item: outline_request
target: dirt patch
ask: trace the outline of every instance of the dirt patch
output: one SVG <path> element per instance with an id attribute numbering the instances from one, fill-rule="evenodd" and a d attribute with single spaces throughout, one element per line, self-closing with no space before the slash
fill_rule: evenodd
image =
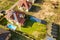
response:
<path id="1" fill-rule="evenodd" d="M 44 2 L 42 6 L 40 7 L 43 9 L 33 15 L 34 16 L 40 19 L 46 20 L 47 21 L 54 22 L 58 24 L 60 24 L 60 14 L 59 13 L 55 13 L 53 7 L 53 5 L 52 4 L 48 2 Z"/>

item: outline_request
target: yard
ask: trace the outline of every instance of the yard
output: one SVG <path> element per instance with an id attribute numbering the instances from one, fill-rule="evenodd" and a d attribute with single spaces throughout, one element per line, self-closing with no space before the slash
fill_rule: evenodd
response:
<path id="1" fill-rule="evenodd" d="M 36 38 L 34 39 L 39 40 L 45 38 L 46 34 L 47 29 L 46 31 L 46 25 L 40 23 L 35 21 L 31 20 L 27 17 L 27 19 L 24 24 L 21 28 L 21 30 L 17 30 L 17 31 L 21 31 L 21 32 L 25 33 L 33 38 Z M 26 38 L 23 37 L 23 36 L 16 34 L 18 35 L 14 35 L 17 33 L 12 33 L 12 35 L 11 40 L 15 39 L 16 40 L 18 39 L 19 40 L 21 40 L 21 39 L 18 38 L 21 38 L 22 36 L 22 40 Z M 0 26 L 0 28 L 4 28 L 5 30 L 4 26 L 6 25 L 7 25 L 8 21 L 7 23 L 6 19 L 2 19 L 4 20 L 0 21 L 0 25 L 1 23 L 2 22 L 4 21 L 4 23 L 2 23 L 3 26 L 2 27 Z M 18 28 L 17 27 L 17 29 L 18 29 Z M 17 36 L 17 37 L 16 38 L 16 36 Z"/>
<path id="2" fill-rule="evenodd" d="M 43 25 L 44 24 L 38 23 L 38 22 L 34 22 L 29 20 L 26 22 L 25 26 L 23 26 L 21 27 L 21 30 L 18 30 L 16 32 L 11 31 L 12 36 L 11 37 L 10 40 L 17 40 L 18 39 L 18 40 L 31 40 L 30 38 L 36 39 L 35 40 L 41 40 L 41 39 L 44 39 L 46 35 L 46 25 Z M 25 36 L 27 36 L 26 38 Z M 24 35 L 26 35 L 24 36 Z M 17 33 L 16 33 L 17 32 Z M 24 34 L 24 35 L 23 34 Z M 28 38 L 27 37 L 28 37 Z"/>
<path id="3" fill-rule="evenodd" d="M 43 38 L 45 38 L 47 32 L 46 32 L 47 30 L 46 30 L 46 25 L 40 23 L 39 22 L 31 21 L 31 20 L 26 20 L 23 26 L 21 27 L 21 30 L 24 33 L 28 34 L 30 36 L 34 37 L 36 40 L 42 40 Z M 32 5 L 36 5 L 37 7 L 34 6 L 34 7 L 31 8 L 34 9 L 34 10 L 32 10 L 32 12 L 28 12 L 27 14 L 32 15 L 40 19 L 40 17 L 37 16 L 43 16 L 41 18 L 44 18 L 45 16 L 44 16 L 43 11 L 41 11 L 41 8 L 42 7 L 41 4 L 38 3 L 36 4 L 36 3 Z M 17 0 L 5 0 L 3 1 L 3 0 L 0 0 L 0 10 L 6 10 L 9 9 Z M 11 39 L 10 40 L 29 40 L 24 37 L 26 37 L 16 34 L 17 33 L 11 32 L 12 33 Z M 60 11 L 59 12 L 60 8 L 57 9 L 54 9 L 54 12 L 59 14 Z M 6 20 L 4 20 L 4 23 L 2 23 L 3 21 L 2 22 L 0 22 L 0 24 L 4 25 L 3 24 L 6 25 L 7 23 Z M 47 19 L 49 19 L 48 21 L 51 21 L 50 18 L 48 18 L 49 16 L 47 16 Z M 37 11 L 34 11 L 36 7 L 37 8 L 38 7 L 38 10 L 36 9 Z M 59 22 L 57 20 L 59 20 L 59 18 L 58 19 L 56 19 L 57 17 L 55 18 L 54 16 L 55 19 L 56 19 L 57 22 Z M 51 17 L 53 21 L 54 20 L 53 17 Z M 20 30 L 17 30 L 17 31 L 20 31 Z M 43 2 L 42 0 L 41 1 Z M 44 6 L 44 7 L 46 7 Z M 59 16 L 57 15 L 59 17 Z M 17 29 L 19 29 L 17 28 Z M 6 4 L 7 4 L 7 5 Z M 6 5 L 6 6 L 5 6 Z M 59 7 L 60 7 L 60 6 Z M 16 9 L 16 8 L 15 9 Z M 44 9 L 43 9 L 44 10 Z M 40 11 L 40 12 L 39 11 Z M 49 13 L 48 13 L 49 14 Z M 36 15 L 35 14 L 36 14 Z M 1 27 L 1 26 L 0 26 Z"/>
<path id="4" fill-rule="evenodd" d="M 0 0 L 0 10 L 6 10 L 10 8 L 17 0 Z"/>
<path id="5" fill-rule="evenodd" d="M 25 25 L 21 27 L 21 31 L 29 35 L 30 36 L 34 37 L 35 38 L 37 39 L 35 40 L 41 40 L 41 39 L 45 38 L 46 34 L 47 29 L 46 31 L 46 25 L 42 24 L 41 23 L 30 20 L 26 20 Z"/>

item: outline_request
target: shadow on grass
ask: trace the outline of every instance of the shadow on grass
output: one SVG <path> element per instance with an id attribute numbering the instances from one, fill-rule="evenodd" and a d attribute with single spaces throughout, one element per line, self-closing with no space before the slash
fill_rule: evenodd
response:
<path id="1" fill-rule="evenodd" d="M 26 15 L 25 18 L 26 20 L 23 27 L 32 27 L 32 25 L 37 21 L 34 21 L 30 20 L 30 16 L 32 15 Z"/>
<path id="2" fill-rule="evenodd" d="M 30 35 L 28 35 L 28 34 L 21 31 L 17 31 L 16 29 L 16 33 L 17 32 L 24 35 L 25 36 L 29 37 L 30 40 L 32 39 L 35 40 L 34 36 Z"/>
<path id="3" fill-rule="evenodd" d="M 0 24 L 4 26 L 7 25 L 8 21 L 4 18 L 0 21 Z"/>
<path id="4" fill-rule="evenodd" d="M 32 5 L 31 10 L 30 8 L 29 12 L 37 12 L 42 9 L 38 6 Z"/>
<path id="5" fill-rule="evenodd" d="M 32 27 L 32 26 L 35 22 L 36 21 L 32 21 L 28 19 L 29 20 L 26 20 L 23 27 Z"/>
<path id="6" fill-rule="evenodd" d="M 27 15 L 25 17 L 26 20 L 23 27 L 26 27 L 24 28 L 28 27 L 32 27 L 32 25 L 36 22 L 38 22 L 42 24 L 47 25 L 47 22 L 44 20 L 39 19 L 34 17 L 35 16 Z"/>
<path id="7" fill-rule="evenodd" d="M 36 0 L 35 3 L 41 3 L 41 4 L 45 1 L 43 0 Z"/>
<path id="8" fill-rule="evenodd" d="M 9 40 L 30 40 L 24 36 L 18 31 L 14 32 L 15 31 L 11 31 L 11 36 Z M 23 32 L 22 31 L 22 33 L 23 33 Z"/>

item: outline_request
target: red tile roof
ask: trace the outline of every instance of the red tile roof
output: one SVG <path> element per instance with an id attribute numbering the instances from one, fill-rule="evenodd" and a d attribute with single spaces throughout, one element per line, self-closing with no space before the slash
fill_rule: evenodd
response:
<path id="1" fill-rule="evenodd" d="M 15 12 L 18 22 L 23 25 L 25 21 L 25 18 L 20 17 L 19 15 L 23 14 L 21 15 L 24 16 L 25 16 L 25 13 L 21 12 L 16 12 L 18 11 Z M 11 18 L 14 20 L 14 16 L 12 14 Z"/>
<path id="2" fill-rule="evenodd" d="M 31 3 L 32 5 L 32 3 L 25 0 L 20 0 L 20 3 L 19 1 L 18 6 L 23 6 L 27 9 L 29 9 L 30 5 Z"/>

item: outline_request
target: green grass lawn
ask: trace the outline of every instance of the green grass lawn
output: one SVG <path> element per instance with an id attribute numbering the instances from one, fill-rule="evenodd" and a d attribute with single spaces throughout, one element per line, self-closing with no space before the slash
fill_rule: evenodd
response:
<path id="1" fill-rule="evenodd" d="M 31 33 L 35 31 L 42 32 L 46 32 L 46 26 L 37 22 L 36 22 L 31 26 L 26 27 L 28 28 L 22 27 L 22 31 L 28 33 L 29 34 L 33 34 Z"/>

